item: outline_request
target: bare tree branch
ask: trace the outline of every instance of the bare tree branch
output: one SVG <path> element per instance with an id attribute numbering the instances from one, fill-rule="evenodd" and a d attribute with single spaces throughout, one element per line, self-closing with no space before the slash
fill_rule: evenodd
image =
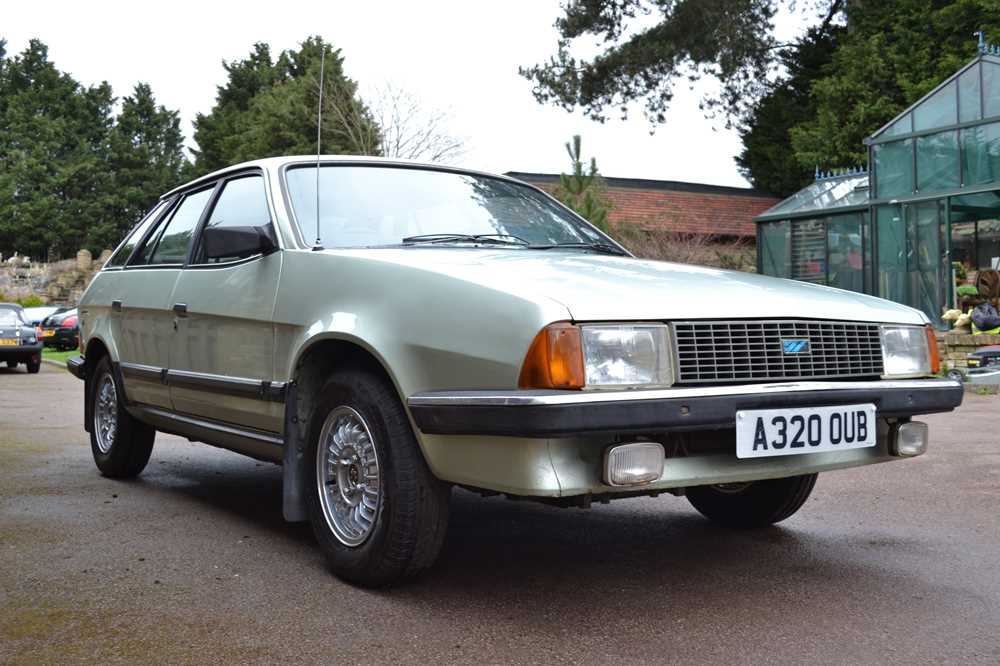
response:
<path id="1" fill-rule="evenodd" d="M 381 145 L 383 156 L 435 162 L 447 162 L 460 157 L 465 151 L 464 139 L 451 133 L 450 127 L 454 119 L 447 110 L 427 106 L 413 94 L 392 83 L 387 83 L 373 89 L 367 104 L 376 123 L 381 129 Z"/>

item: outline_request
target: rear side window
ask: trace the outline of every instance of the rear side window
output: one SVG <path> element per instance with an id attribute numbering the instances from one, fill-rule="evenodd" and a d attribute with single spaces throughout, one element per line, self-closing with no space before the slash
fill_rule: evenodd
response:
<path id="1" fill-rule="evenodd" d="M 212 194 L 214 188 L 209 188 L 187 195 L 174 212 L 155 241 L 151 238 L 146 244 L 137 263 L 160 264 L 180 264 L 184 263 L 192 237 L 206 205 Z"/>
<path id="2" fill-rule="evenodd" d="M 169 203 L 168 201 L 161 201 L 139 222 L 114 254 L 106 263 L 106 267 L 114 267 L 123 266 L 130 256 L 135 248 L 160 216 Z"/>
<path id="3" fill-rule="evenodd" d="M 251 175 L 226 181 L 206 224 L 206 228 L 219 227 L 261 227 L 269 225 L 271 221 L 266 196 L 263 177 L 259 175 Z M 200 248 L 195 263 L 206 263 Z M 240 257 L 223 257 L 210 260 L 214 262 L 236 259 Z"/>

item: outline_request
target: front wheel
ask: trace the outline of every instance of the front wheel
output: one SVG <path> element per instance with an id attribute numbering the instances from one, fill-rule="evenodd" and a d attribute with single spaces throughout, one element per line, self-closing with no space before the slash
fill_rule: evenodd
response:
<path id="1" fill-rule="evenodd" d="M 98 468 L 104 476 L 112 478 L 131 478 L 142 472 L 149 460 L 155 437 L 155 430 L 131 416 L 125 409 L 121 401 L 123 392 L 114 375 L 109 359 L 105 355 L 97 364 L 90 387 L 91 420 L 90 434 L 93 457 Z"/>
<path id="2" fill-rule="evenodd" d="M 722 484 L 687 488 L 686 496 L 695 509 L 712 521 L 732 527 L 743 528 L 764 527 L 784 520 L 799 510 L 808 498 L 816 482 L 816 474 L 734 484 Z"/>
<path id="3" fill-rule="evenodd" d="M 378 374 L 362 368 L 339 372 L 323 387 L 310 420 L 308 452 L 312 467 L 306 478 L 309 516 L 316 538 L 334 573 L 346 581 L 366 586 L 382 586 L 415 576 L 432 565 L 441 549 L 446 531 L 450 488 L 432 475 L 423 458 L 406 415 L 392 385 Z"/>

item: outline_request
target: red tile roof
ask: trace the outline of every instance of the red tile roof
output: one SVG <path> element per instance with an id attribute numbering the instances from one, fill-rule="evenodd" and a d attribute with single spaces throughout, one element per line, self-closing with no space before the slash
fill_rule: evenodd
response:
<path id="1" fill-rule="evenodd" d="M 608 216 L 612 225 L 636 225 L 644 228 L 670 230 L 685 233 L 740 237 L 752 237 L 756 234 L 753 218 L 778 203 L 780 199 L 759 190 L 752 189 L 681 182 L 618 178 L 605 178 L 608 199 L 613 203 Z M 507 175 L 551 191 L 559 182 L 558 175 L 515 172 L 508 172 Z"/>

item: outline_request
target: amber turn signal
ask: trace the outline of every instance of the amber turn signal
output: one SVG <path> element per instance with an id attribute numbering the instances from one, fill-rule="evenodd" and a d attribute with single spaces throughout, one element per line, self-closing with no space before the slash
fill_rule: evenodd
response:
<path id="1" fill-rule="evenodd" d="M 520 388 L 543 389 L 581 389 L 584 385 L 584 366 L 580 333 L 579 328 L 567 322 L 556 322 L 542 329 L 536 336 L 530 346 L 521 371 L 518 384 Z"/>
<path id="2" fill-rule="evenodd" d="M 930 362 L 930 370 L 931 374 L 936 374 L 940 372 L 941 367 L 939 350 L 936 335 L 933 326 L 928 324 L 925 328 L 927 336 Z"/>

